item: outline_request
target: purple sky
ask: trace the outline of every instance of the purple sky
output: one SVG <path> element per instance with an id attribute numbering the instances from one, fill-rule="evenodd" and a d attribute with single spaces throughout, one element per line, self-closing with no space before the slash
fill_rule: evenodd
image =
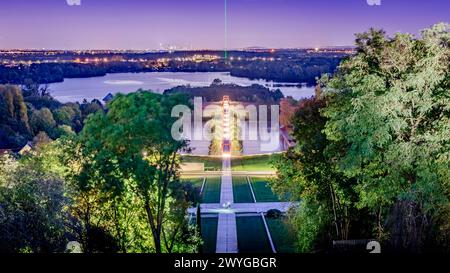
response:
<path id="1" fill-rule="evenodd" d="M 220 49 L 224 48 L 224 0 L 82 0 L 82 6 L 68 6 L 65 0 L 0 0 L 0 48 L 92 49 L 158 49 L 161 43 L 197 49 L 201 48 Z M 372 26 L 385 29 L 389 34 L 399 31 L 417 34 L 419 30 L 438 22 L 450 22 L 450 0 L 381 0 L 381 6 L 369 6 L 365 0 L 228 0 L 228 44 L 230 48 L 239 48 L 257 46 L 280 48 L 293 47 L 312 47 L 346 45 L 353 45 L 354 33 L 364 31 Z"/>

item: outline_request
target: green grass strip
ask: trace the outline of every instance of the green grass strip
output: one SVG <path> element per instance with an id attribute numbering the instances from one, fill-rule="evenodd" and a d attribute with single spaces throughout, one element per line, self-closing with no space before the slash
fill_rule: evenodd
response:
<path id="1" fill-rule="evenodd" d="M 237 233 L 238 245 L 239 253 L 272 253 L 271 248 L 263 222 L 261 216 L 247 216 L 243 217 L 236 217 Z"/>
<path id="2" fill-rule="evenodd" d="M 280 202 L 280 200 L 276 194 L 274 194 L 266 178 L 251 177 L 251 183 L 256 199 L 257 202 Z"/>
<path id="3" fill-rule="evenodd" d="M 254 203 L 253 197 L 248 183 L 246 177 L 242 177 L 238 176 L 237 177 L 233 177 L 233 194 L 234 202 L 237 203 Z"/>
<path id="4" fill-rule="evenodd" d="M 207 177 L 204 189 L 203 188 L 202 199 L 202 203 L 219 203 L 220 201 L 221 180 L 221 178 L 219 177 Z"/>
<path id="5" fill-rule="evenodd" d="M 285 223 L 283 218 L 279 219 L 274 219 L 266 217 L 266 221 L 270 231 L 273 242 L 278 253 L 295 253 L 295 236 L 294 232 L 290 229 L 286 223 Z"/>

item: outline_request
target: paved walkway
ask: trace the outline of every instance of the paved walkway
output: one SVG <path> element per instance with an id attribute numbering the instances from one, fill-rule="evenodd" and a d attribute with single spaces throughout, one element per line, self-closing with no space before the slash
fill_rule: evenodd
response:
<path id="1" fill-rule="evenodd" d="M 237 253 L 238 251 L 236 220 L 235 212 L 224 210 L 219 211 L 216 249 L 216 253 Z M 224 208 L 230 207 L 234 203 L 231 168 L 231 161 L 230 157 L 223 157 L 222 162 L 222 175 L 221 182 L 220 205 Z M 222 139 L 229 141 L 229 134 L 230 130 L 229 119 L 229 112 L 224 110 L 224 122 L 223 124 L 224 132 L 228 132 L 228 136 Z"/>
<path id="2" fill-rule="evenodd" d="M 222 167 L 221 188 L 220 199 L 220 203 L 223 204 L 233 203 L 233 189 L 232 184 L 231 163 L 231 159 L 229 158 L 224 158 L 223 160 Z"/>
<path id="3" fill-rule="evenodd" d="M 273 171 L 232 171 L 233 175 L 238 176 L 275 176 L 277 172 Z M 220 176 L 224 173 L 221 171 L 206 171 L 202 172 L 198 171 L 187 171 L 180 174 L 183 176 L 202 176 L 200 177 L 207 176 Z"/>
<path id="4" fill-rule="evenodd" d="M 298 206 L 300 204 L 289 202 L 267 202 L 261 203 L 233 203 L 229 209 L 225 208 L 220 204 L 202 204 L 200 205 L 202 213 L 265 213 L 271 209 L 275 209 L 279 210 L 284 213 L 288 211 L 292 207 Z M 196 208 L 190 208 L 187 212 L 196 214 Z"/>
<path id="5" fill-rule="evenodd" d="M 217 240 L 216 245 L 216 253 L 238 253 L 237 233 L 236 224 L 236 217 L 235 213 L 219 213 L 218 220 Z"/>

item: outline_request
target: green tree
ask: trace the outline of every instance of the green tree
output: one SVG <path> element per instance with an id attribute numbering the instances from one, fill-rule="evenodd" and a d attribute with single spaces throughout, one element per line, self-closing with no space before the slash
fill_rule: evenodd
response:
<path id="1" fill-rule="evenodd" d="M 47 108 L 41 108 L 43 109 L 33 111 L 31 116 L 30 123 L 34 133 L 36 134 L 40 132 L 41 131 L 46 132 L 48 135 L 53 136 L 53 130 L 56 125 L 56 121 L 54 119 L 52 112 Z"/>
<path id="2" fill-rule="evenodd" d="M 448 174 L 450 149 L 448 138 L 450 127 L 449 65 L 450 53 L 449 47 L 450 37 L 448 24 L 439 24 L 423 31 L 421 37 L 417 39 L 408 34 L 398 34 L 391 38 L 387 37 L 383 31 L 374 30 L 358 35 L 356 40 L 358 53 L 341 64 L 338 71 L 331 79 L 324 78 L 325 90 L 329 103 L 324 112 L 327 122 L 325 128 L 326 137 L 331 141 L 329 149 L 335 151 L 336 164 L 342 173 L 357 180 L 359 184 L 354 187 L 359 196 L 357 204 L 359 209 L 368 208 L 377 220 L 374 226 L 375 234 L 379 239 L 390 238 L 395 247 L 402 247 L 419 252 L 435 222 L 449 205 L 449 178 Z"/>
<path id="3" fill-rule="evenodd" d="M 181 205 L 185 210 L 188 203 L 177 200 L 176 188 L 173 187 L 178 179 L 179 158 L 177 153 L 187 146 L 186 142 L 173 140 L 171 133 L 171 126 L 175 120 L 170 116 L 173 105 L 186 104 L 187 100 L 185 96 L 164 96 L 143 91 L 127 95 L 118 95 L 108 105 L 108 113 L 99 112 L 89 117 L 78 141 L 81 155 L 85 159 L 81 166 L 77 180 L 86 188 L 100 189 L 102 194 L 106 194 L 109 200 L 122 199 L 130 193 L 145 214 L 148 230 L 152 234 L 154 250 L 159 253 L 163 251 L 172 252 L 171 241 L 178 239 L 177 235 L 167 236 L 171 226 L 176 225 L 180 217 L 174 217 L 174 213 Z M 183 230 L 179 228 L 174 228 L 177 234 Z"/>
<path id="4" fill-rule="evenodd" d="M 64 194 L 64 183 L 59 177 L 45 171 L 41 165 L 32 160 L 26 160 L 18 162 L 7 156 L 2 156 L 0 159 L 0 252 L 15 252 L 51 253 L 64 251 L 65 246 L 68 240 L 67 236 L 69 233 L 66 228 L 69 218 L 65 210 L 70 203 L 68 198 Z"/>
<path id="5" fill-rule="evenodd" d="M 29 123 L 27 109 L 20 88 L 10 85 L 0 85 L 0 147 L 4 147 L 15 148 L 19 147 L 25 143 L 31 132 Z"/>
<path id="6" fill-rule="evenodd" d="M 72 126 L 72 124 L 74 120 L 76 117 L 76 113 L 74 109 L 72 107 L 68 106 L 63 106 L 60 108 L 56 109 L 53 113 L 55 120 L 58 124 L 63 125 L 67 125 Z"/>
<path id="7" fill-rule="evenodd" d="M 334 166 L 333 153 L 327 150 L 329 142 L 323 132 L 327 119 L 320 114 L 326 105 L 326 101 L 322 98 L 310 98 L 298 102 L 297 109 L 290 122 L 294 128 L 293 134 L 298 144 L 274 162 L 278 170 L 277 179 L 272 181 L 272 188 L 281 196 L 289 196 L 294 201 L 300 201 L 301 205 L 290 218 L 293 225 L 297 231 L 298 244 L 299 251 L 306 252 L 327 247 L 331 240 L 346 240 L 352 237 L 357 238 L 363 235 L 364 230 L 353 226 L 355 220 L 361 220 L 358 212 L 352 203 L 356 194 L 352 187 L 356 181 L 344 177 Z"/>

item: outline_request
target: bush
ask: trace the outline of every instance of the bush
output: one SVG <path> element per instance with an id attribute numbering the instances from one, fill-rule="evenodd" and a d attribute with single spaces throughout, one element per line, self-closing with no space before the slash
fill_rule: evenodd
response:
<path id="1" fill-rule="evenodd" d="M 269 218 L 278 219 L 282 216 L 282 212 L 280 210 L 276 209 L 271 209 L 267 211 L 266 216 Z"/>

